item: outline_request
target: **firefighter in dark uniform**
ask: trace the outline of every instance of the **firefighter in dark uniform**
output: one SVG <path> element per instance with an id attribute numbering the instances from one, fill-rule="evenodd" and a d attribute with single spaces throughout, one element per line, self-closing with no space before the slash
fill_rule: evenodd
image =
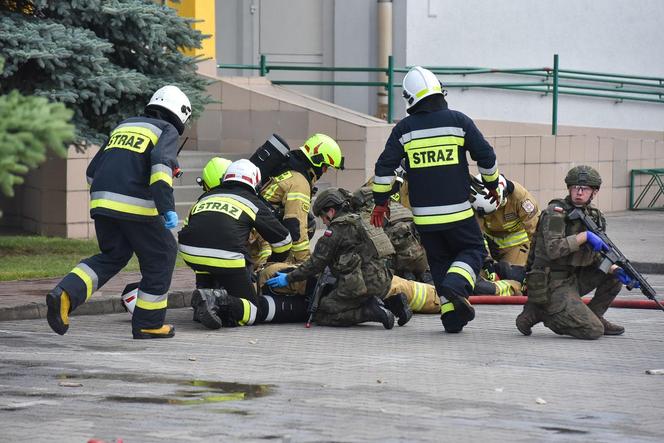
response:
<path id="1" fill-rule="evenodd" d="M 258 297 L 255 287 L 251 280 L 251 268 L 247 258 L 247 243 L 250 232 L 255 228 L 270 244 L 276 256 L 286 258 L 292 246 L 291 237 L 287 229 L 279 223 L 268 206 L 258 197 L 256 188 L 261 181 L 260 170 L 248 160 L 242 159 L 228 165 L 221 185 L 215 186 L 201 196 L 191 209 L 185 225 L 178 235 L 180 253 L 185 261 L 197 274 L 197 288 L 192 297 L 192 304 L 202 324 L 209 329 L 217 329 L 225 325 L 218 313 L 217 300 L 222 292 L 237 300 L 243 311 L 238 323 L 242 325 L 250 325 L 264 320 L 269 310 L 268 306 L 263 307 L 264 300 Z M 209 178 L 210 182 L 218 183 L 219 179 Z M 222 287 L 224 291 L 213 291 Z"/>
<path id="2" fill-rule="evenodd" d="M 598 268 L 602 258 L 598 252 L 609 248 L 595 233 L 586 230 L 585 224 L 578 220 L 571 220 L 566 216 L 576 208 L 582 209 L 602 230 L 606 230 L 606 221 L 601 211 L 591 204 L 602 183 L 599 173 L 593 167 L 582 165 L 572 168 L 566 175 L 565 182 L 568 187 L 568 194 L 565 198 L 552 200 L 541 215 L 528 259 L 526 280 L 528 300 L 515 322 L 521 334 L 530 335 L 533 326 L 542 321 L 544 325 L 558 334 L 584 339 L 596 339 L 604 335 L 620 335 L 624 333 L 624 328 L 605 319 L 604 314 L 622 287 L 622 283 L 638 288 L 638 282 L 632 281 L 622 268 L 613 264 L 607 275 Z M 595 293 L 591 301 L 586 306 L 580 297 L 595 289 Z"/>
<path id="3" fill-rule="evenodd" d="M 190 101 L 178 87 L 169 85 L 163 87 L 154 93 L 142 116 L 129 118 L 120 123 L 111 133 L 109 139 L 100 149 L 91 162 L 86 172 L 91 194 L 91 216 L 94 220 L 97 239 L 101 253 L 81 261 L 46 297 L 48 309 L 47 319 L 52 329 L 59 334 L 65 334 L 69 324 L 69 313 L 87 300 L 91 295 L 124 267 L 135 252 L 138 258 L 142 275 L 138 288 L 138 296 L 132 318 L 133 338 L 166 338 L 174 336 L 174 326 L 164 324 L 168 293 L 177 254 L 177 246 L 170 229 L 177 227 L 178 219 L 175 209 L 172 185 L 173 174 L 177 168 L 178 137 L 183 133 L 185 124 L 191 115 Z"/>
<path id="4" fill-rule="evenodd" d="M 448 300 L 441 304 L 442 323 L 447 332 L 460 332 L 466 324 L 474 318 L 474 310 L 467 299 L 472 292 L 485 255 L 481 232 L 468 199 L 470 182 L 466 152 L 476 161 L 486 187 L 496 201 L 500 200 L 498 185 L 499 172 L 494 152 L 470 118 L 460 112 L 448 109 L 440 82 L 433 73 L 420 67 L 413 67 L 403 79 L 403 93 L 409 114 L 394 127 L 383 151 L 376 162 L 373 188 L 375 205 L 372 215 L 372 224 L 382 227 L 385 216 L 389 214 L 389 198 L 396 170 L 404 157 L 409 187 L 409 197 L 415 224 L 421 237 L 438 295 Z"/>
<path id="5" fill-rule="evenodd" d="M 310 258 L 289 273 L 278 272 L 276 276 L 266 281 L 268 286 L 280 288 L 299 281 L 304 281 L 317 276 L 328 266 L 336 281 L 336 285 L 332 291 L 321 298 L 314 320 L 319 324 L 333 326 L 348 326 L 366 322 L 381 322 L 386 329 L 392 329 L 396 314 L 400 326 L 408 322 L 412 315 L 405 296 L 401 294 L 383 302 L 390 290 L 392 275 L 385 260 L 395 252 L 384 231 L 372 227 L 358 215 L 350 212 L 350 193 L 338 188 L 327 188 L 317 197 L 313 207 L 314 214 L 321 217 L 328 228 L 318 241 Z"/>
<path id="6" fill-rule="evenodd" d="M 290 261 L 294 263 L 302 263 L 310 256 L 309 239 L 307 232 L 313 185 L 329 168 L 344 169 L 344 159 L 341 149 L 335 140 L 324 134 L 313 134 L 299 150 L 291 151 L 287 166 L 274 174 L 262 189 L 261 193 L 264 198 L 283 213 L 283 223 L 288 229 L 293 239 L 293 244 Z M 263 263 L 271 256 L 269 245 L 262 241 L 259 254 L 254 260 L 258 263 Z M 273 256 L 269 261 L 276 261 Z"/>

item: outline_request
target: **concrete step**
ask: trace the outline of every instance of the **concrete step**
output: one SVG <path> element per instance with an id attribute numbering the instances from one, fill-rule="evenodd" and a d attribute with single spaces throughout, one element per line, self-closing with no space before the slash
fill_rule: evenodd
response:
<path id="1" fill-rule="evenodd" d="M 245 154 L 233 153 L 198 151 L 182 151 L 178 157 L 178 161 L 182 170 L 187 170 L 192 169 L 200 172 L 200 171 L 211 158 L 217 156 L 229 159 L 233 161 L 247 156 Z"/>

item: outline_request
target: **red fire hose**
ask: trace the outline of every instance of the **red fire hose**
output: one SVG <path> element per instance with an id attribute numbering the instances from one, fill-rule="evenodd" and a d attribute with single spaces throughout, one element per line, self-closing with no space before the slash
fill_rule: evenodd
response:
<path id="1" fill-rule="evenodd" d="M 486 304 L 491 305 L 524 305 L 528 297 L 524 296 L 507 296 L 485 295 L 474 295 L 469 298 L 471 304 L 476 305 Z M 615 299 L 610 306 L 613 307 L 640 309 L 660 309 L 654 301 L 645 299 L 641 300 L 631 299 Z M 591 298 L 582 298 L 584 303 L 588 304 Z"/>

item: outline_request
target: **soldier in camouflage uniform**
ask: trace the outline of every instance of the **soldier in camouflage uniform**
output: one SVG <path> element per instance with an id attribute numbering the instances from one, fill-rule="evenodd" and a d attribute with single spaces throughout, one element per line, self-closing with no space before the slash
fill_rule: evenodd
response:
<path id="1" fill-rule="evenodd" d="M 330 188 L 323 191 L 317 198 L 313 207 L 314 214 L 321 217 L 328 228 L 318 241 L 310 258 L 289 273 L 278 272 L 276 276 L 266 281 L 269 287 L 278 288 L 317 276 L 328 266 L 337 280 L 336 287 L 328 294 L 321 298 L 315 320 L 318 324 L 333 326 L 348 326 L 365 322 L 381 322 L 386 329 L 392 329 L 395 315 L 399 318 L 399 325 L 404 325 L 412 315 L 405 296 L 401 295 L 390 298 L 386 308 L 383 302 L 390 288 L 392 275 L 385 261 L 395 252 L 384 231 L 372 227 L 358 215 L 350 212 L 350 195 L 347 191 L 336 188 Z"/>
<path id="2" fill-rule="evenodd" d="M 414 225 L 412 211 L 398 202 L 400 198 L 399 189 L 400 182 L 395 180 L 394 192 L 391 196 L 390 214 L 383 227 L 395 250 L 395 254 L 390 261 L 391 270 L 397 275 L 403 278 L 412 279 L 422 282 L 431 283 L 431 278 L 428 272 L 429 267 L 426 257 L 426 253 L 420 241 L 419 234 Z M 368 223 L 373 209 L 373 195 L 371 187 L 367 184 L 354 192 L 351 201 L 353 210 L 359 213 Z"/>
<path id="3" fill-rule="evenodd" d="M 516 320 L 516 326 L 523 335 L 530 335 L 532 326 L 540 322 L 558 334 L 585 339 L 596 339 L 604 335 L 621 335 L 625 328 L 610 322 L 603 317 L 609 306 L 621 289 L 624 273 L 621 268 L 614 265 L 607 275 L 597 268 L 601 257 L 598 251 L 608 249 L 607 245 L 595 234 L 587 230 L 580 220 L 568 220 L 567 215 L 577 207 L 593 218 L 602 231 L 606 225 L 604 215 L 590 203 L 598 192 L 602 182 L 599 172 L 589 166 L 577 166 L 570 170 L 564 179 L 570 193 L 565 198 L 552 200 L 541 216 L 536 232 L 527 267 L 528 271 L 526 279 L 528 300 L 521 313 Z M 595 289 L 595 295 L 586 307 L 580 296 L 588 293 Z"/>

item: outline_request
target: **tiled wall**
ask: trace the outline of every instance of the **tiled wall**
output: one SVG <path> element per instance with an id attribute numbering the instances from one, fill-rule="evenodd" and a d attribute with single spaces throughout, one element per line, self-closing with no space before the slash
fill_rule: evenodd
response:
<path id="1" fill-rule="evenodd" d="M 346 159 L 346 171 L 329 171 L 318 184 L 321 189 L 330 186 L 341 186 L 352 190 L 362 185 L 372 174 L 375 161 L 382 150 L 392 127 L 381 120 L 273 85 L 263 78 L 238 77 L 213 81 L 208 91 L 217 102 L 208 106 L 200 118 L 186 133 L 191 138 L 184 149 L 203 151 L 250 154 L 275 132 L 284 137 L 292 149 L 296 149 L 313 133 L 322 132 L 336 139 L 343 149 Z M 598 169 L 604 180 L 597 202 L 602 211 L 619 211 L 628 208 L 629 170 L 645 168 L 664 168 L 664 132 L 644 132 L 613 129 L 560 127 L 558 136 L 548 135 L 551 126 L 508 122 L 478 121 L 478 126 L 495 149 L 501 171 L 509 178 L 521 183 L 533 193 L 543 207 L 550 199 L 565 196 L 564 176 L 571 167 L 580 164 L 588 164 Z M 16 189 L 16 197 L 12 199 L 0 197 L 0 206 L 4 213 L 0 225 L 19 227 L 38 234 L 82 238 L 94 236 L 94 228 L 89 216 L 89 197 L 85 175 L 85 169 L 96 152 L 96 147 L 81 153 L 71 146 L 67 159 L 51 158 L 39 168 L 29 173 L 24 184 Z M 637 193 L 643 188 L 645 177 L 637 180 Z"/>
<path id="2" fill-rule="evenodd" d="M 85 174 L 88 163 L 97 151 L 97 147 L 92 147 L 83 153 L 72 146 L 68 151 L 68 158 L 64 159 L 52 156 L 38 168 L 30 172 L 26 177 L 25 183 L 15 189 L 16 195 L 11 199 L 3 198 L 0 203 L 5 215 L 0 221 L 4 226 L 10 226 L 41 235 L 74 238 L 88 238 L 94 235 L 94 229 L 89 214 L 89 196 Z"/>
<path id="3" fill-rule="evenodd" d="M 599 171 L 603 181 L 602 187 L 595 202 L 605 212 L 626 210 L 629 205 L 629 171 L 633 169 L 656 168 L 664 168 L 664 141 L 633 138 L 624 138 L 604 137 L 593 135 L 561 135 L 557 136 L 543 135 L 541 136 L 521 136 L 487 137 L 488 142 L 494 146 L 501 171 L 505 176 L 522 184 L 533 193 L 543 207 L 552 199 L 565 196 L 567 192 L 564 182 L 564 177 L 569 169 L 580 164 L 590 165 Z M 643 176 L 636 180 L 635 192 L 638 196 L 648 178 Z"/>
<path id="4" fill-rule="evenodd" d="M 328 170 L 317 185 L 322 189 L 328 186 L 341 186 L 353 189 L 362 185 L 373 169 L 373 163 L 382 149 L 392 127 L 383 121 L 285 88 L 272 85 L 267 79 L 259 77 L 234 77 L 225 78 L 210 85 L 208 91 L 213 98 L 221 102 L 209 105 L 203 115 L 189 131 L 191 140 L 186 149 L 196 149 L 203 151 L 251 154 L 275 132 L 287 141 L 291 149 L 297 149 L 311 135 L 317 132 L 326 134 L 338 141 L 345 155 L 345 171 Z"/>

